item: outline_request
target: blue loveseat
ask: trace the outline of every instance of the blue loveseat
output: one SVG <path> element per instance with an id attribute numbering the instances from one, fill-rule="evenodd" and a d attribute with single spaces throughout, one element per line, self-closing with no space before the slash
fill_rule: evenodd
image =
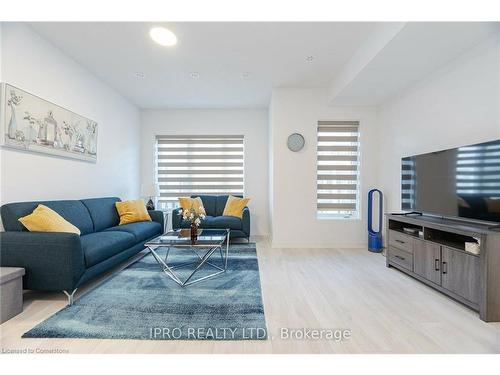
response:
<path id="1" fill-rule="evenodd" d="M 23 279 L 24 289 L 44 291 L 65 291 L 71 304 L 74 292 L 79 286 L 108 270 L 144 249 L 145 242 L 163 233 L 163 213 L 159 211 L 149 211 L 152 221 L 133 223 L 119 226 L 119 217 L 114 204 L 121 199 L 114 197 L 91 199 L 11 203 L 2 206 L 0 212 L 5 232 L 0 232 L 0 266 L 13 266 L 25 268 L 25 275 Z M 43 204 L 54 210 L 67 220 L 80 229 L 81 235 L 66 233 L 29 232 L 17 219 L 31 213 L 39 204 Z"/>
<path id="2" fill-rule="evenodd" d="M 192 195 L 191 198 L 200 197 L 207 215 L 206 217 L 201 223 L 200 227 L 204 229 L 230 229 L 230 239 L 243 238 L 249 240 L 250 234 L 250 212 L 247 206 L 244 208 L 242 218 L 227 216 L 223 216 L 223 212 L 229 195 Z M 172 213 L 172 228 L 175 230 L 190 227 L 190 223 L 181 219 L 180 208 L 176 208 Z"/>

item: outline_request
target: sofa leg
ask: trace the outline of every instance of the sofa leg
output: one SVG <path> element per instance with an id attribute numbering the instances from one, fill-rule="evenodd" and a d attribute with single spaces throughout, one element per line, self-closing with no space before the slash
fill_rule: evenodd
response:
<path id="1" fill-rule="evenodd" d="M 63 290 L 63 293 L 67 296 L 68 300 L 67 306 L 72 306 L 74 301 L 74 296 L 77 290 L 77 288 L 75 288 L 70 294 L 67 290 Z"/>

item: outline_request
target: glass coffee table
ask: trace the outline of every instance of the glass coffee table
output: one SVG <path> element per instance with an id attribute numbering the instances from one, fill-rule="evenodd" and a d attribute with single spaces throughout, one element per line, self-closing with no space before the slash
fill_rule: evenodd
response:
<path id="1" fill-rule="evenodd" d="M 181 230 L 170 231 L 147 242 L 145 245 L 153 256 L 161 268 L 163 272 L 179 285 L 184 287 L 216 276 L 226 271 L 227 265 L 230 233 L 229 229 L 225 230 L 209 229 L 199 229 L 196 242 L 191 242 L 191 233 L 190 229 L 179 229 Z M 172 248 L 176 251 L 189 251 L 194 253 L 197 258 L 195 261 L 178 264 L 169 264 L 169 255 Z M 183 281 L 179 278 L 179 273 L 174 271 L 192 265 L 196 266 L 190 275 Z M 205 264 L 215 269 L 215 272 L 209 274 L 199 278 L 193 279 L 193 277 Z M 220 255 L 221 263 L 221 267 L 211 261 L 215 253 Z M 168 248 L 164 259 L 158 254 L 157 249 L 163 247 Z M 222 249 L 225 242 L 225 250 Z"/>

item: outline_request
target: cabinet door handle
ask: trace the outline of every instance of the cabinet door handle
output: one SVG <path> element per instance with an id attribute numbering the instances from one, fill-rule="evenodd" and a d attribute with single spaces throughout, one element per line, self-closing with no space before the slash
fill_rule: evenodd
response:
<path id="1" fill-rule="evenodd" d="M 439 263 L 439 259 L 435 259 L 435 271 L 439 271 L 440 270 Z"/>
<path id="2" fill-rule="evenodd" d="M 405 258 L 398 255 L 395 255 L 395 257 L 401 260 L 405 260 Z"/>
<path id="3" fill-rule="evenodd" d="M 447 262 L 442 261 L 444 262 L 442 262 L 443 269 L 442 273 L 445 274 L 447 274 Z"/>
<path id="4" fill-rule="evenodd" d="M 403 244 L 405 243 L 405 241 L 399 240 L 394 240 L 397 242 Z"/>

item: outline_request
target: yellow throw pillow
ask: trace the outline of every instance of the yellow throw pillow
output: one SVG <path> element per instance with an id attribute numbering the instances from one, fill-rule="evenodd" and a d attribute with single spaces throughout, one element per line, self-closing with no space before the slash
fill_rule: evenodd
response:
<path id="1" fill-rule="evenodd" d="M 241 198 L 235 197 L 230 195 L 227 200 L 223 214 L 225 216 L 232 216 L 240 218 L 242 218 L 243 212 L 243 210 L 246 206 L 250 199 L 248 198 Z"/>
<path id="2" fill-rule="evenodd" d="M 119 225 L 129 224 L 129 223 L 145 221 L 151 221 L 151 218 L 146 209 L 145 202 L 141 199 L 133 200 L 118 202 L 115 203 L 116 208 L 119 215 L 120 219 Z"/>
<path id="3" fill-rule="evenodd" d="M 80 235 L 80 230 L 75 226 L 66 220 L 56 212 L 45 205 L 39 204 L 31 214 L 18 219 L 29 231 L 46 232 L 57 232 L 74 233 Z"/>
<path id="4" fill-rule="evenodd" d="M 200 197 L 193 198 L 187 197 L 179 197 L 179 203 L 183 211 L 193 209 L 198 215 L 201 214 L 206 215 L 206 211 L 205 211 L 203 203 Z"/>

